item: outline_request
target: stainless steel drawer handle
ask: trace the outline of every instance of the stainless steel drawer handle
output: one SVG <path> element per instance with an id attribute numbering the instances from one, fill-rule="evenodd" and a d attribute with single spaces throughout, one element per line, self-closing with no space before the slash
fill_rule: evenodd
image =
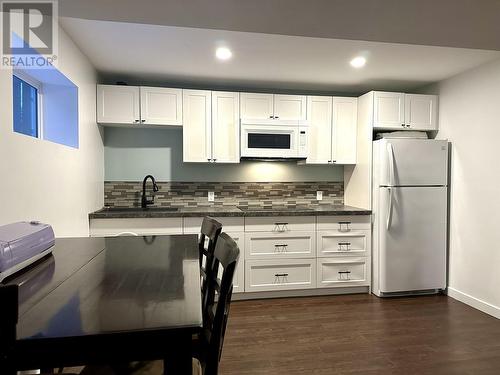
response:
<path id="1" fill-rule="evenodd" d="M 351 223 L 350 221 L 340 221 L 338 222 L 339 226 L 339 231 L 342 232 L 347 232 L 351 231 L 350 227 Z"/>
<path id="2" fill-rule="evenodd" d="M 339 280 L 350 280 L 350 277 L 351 271 L 338 271 L 339 276 L 338 277 Z"/>
<path id="3" fill-rule="evenodd" d="M 286 252 L 287 250 L 288 244 L 276 244 L 274 245 L 275 249 L 275 252 Z"/>
<path id="4" fill-rule="evenodd" d="M 288 223 L 284 222 L 276 222 L 274 227 L 273 231 L 282 232 L 288 231 Z"/>
<path id="5" fill-rule="evenodd" d="M 338 250 L 341 251 L 349 251 L 351 250 L 350 245 L 351 247 L 351 243 L 349 242 L 339 242 L 338 245 Z"/>

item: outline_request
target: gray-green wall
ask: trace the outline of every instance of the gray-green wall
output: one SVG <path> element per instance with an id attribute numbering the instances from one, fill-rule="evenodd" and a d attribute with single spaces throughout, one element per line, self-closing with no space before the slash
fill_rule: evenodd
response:
<path id="1" fill-rule="evenodd" d="M 285 182 L 306 181 L 343 181 L 343 168 L 339 166 L 323 166 L 299 165 L 295 162 L 243 162 L 239 164 L 206 164 L 182 163 L 182 128 L 163 129 L 125 128 L 105 127 L 105 181 L 142 181 L 145 175 L 152 174 L 158 181 L 176 181 L 197 182 L 202 181 L 225 182 L 268 182 L 281 181 Z"/>

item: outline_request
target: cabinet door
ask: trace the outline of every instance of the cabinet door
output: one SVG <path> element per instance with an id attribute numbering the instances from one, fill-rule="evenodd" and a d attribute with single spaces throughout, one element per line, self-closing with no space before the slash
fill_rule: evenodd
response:
<path id="1" fill-rule="evenodd" d="M 391 92 L 374 92 L 374 99 L 373 128 L 399 129 L 404 129 L 404 94 Z"/>
<path id="2" fill-rule="evenodd" d="M 306 108 L 307 101 L 306 96 L 290 95 L 274 95 L 274 119 L 284 121 L 305 121 L 307 113 Z"/>
<path id="3" fill-rule="evenodd" d="M 223 163 L 239 163 L 240 158 L 239 120 L 239 93 L 231 92 L 212 92 L 212 157 L 214 162 Z"/>
<path id="4" fill-rule="evenodd" d="M 307 113 L 307 118 L 309 126 L 308 143 L 308 156 L 305 163 L 312 164 L 327 164 L 331 162 L 332 158 L 332 98 L 325 96 L 308 96 Z"/>
<path id="5" fill-rule="evenodd" d="M 333 156 L 333 162 L 337 164 L 356 164 L 357 124 L 357 98 L 333 97 L 333 130 L 332 134 Z"/>
<path id="6" fill-rule="evenodd" d="M 437 96 L 433 95 L 405 94 L 405 124 L 407 128 L 418 130 L 438 130 L 437 119 Z"/>
<path id="7" fill-rule="evenodd" d="M 152 125 L 182 125 L 182 89 L 178 89 L 154 87 L 140 87 L 141 107 L 141 123 Z"/>
<path id="8" fill-rule="evenodd" d="M 202 90 L 183 90 L 183 162 L 208 162 L 212 160 L 211 141 L 211 92 Z"/>
<path id="9" fill-rule="evenodd" d="M 273 94 L 247 93 L 241 93 L 240 97 L 241 103 L 241 118 L 247 120 L 247 119 L 258 120 L 268 120 L 273 118 Z"/>
<path id="10" fill-rule="evenodd" d="M 114 124 L 138 124 L 140 121 L 139 98 L 139 87 L 133 86 L 105 85 L 97 85 L 97 122 L 103 124 L 109 123 Z"/>

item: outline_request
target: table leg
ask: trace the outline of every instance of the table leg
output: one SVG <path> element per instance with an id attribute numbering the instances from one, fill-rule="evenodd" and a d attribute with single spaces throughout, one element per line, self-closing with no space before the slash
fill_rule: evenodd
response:
<path id="1" fill-rule="evenodd" d="M 174 346 L 170 349 L 168 356 L 164 360 L 164 375 L 192 375 L 192 339 L 190 335 L 188 338 L 183 338 L 177 341 Z"/>

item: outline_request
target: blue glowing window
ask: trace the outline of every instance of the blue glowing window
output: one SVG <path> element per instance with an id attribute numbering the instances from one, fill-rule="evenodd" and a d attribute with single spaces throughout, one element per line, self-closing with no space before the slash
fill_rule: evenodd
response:
<path id="1" fill-rule="evenodd" d="M 39 106 L 38 99 L 39 95 L 38 88 L 22 79 L 14 75 L 13 78 L 13 112 L 14 122 L 13 120 L 14 131 L 23 134 L 37 138 L 39 137 L 39 116 L 38 118 Z"/>

